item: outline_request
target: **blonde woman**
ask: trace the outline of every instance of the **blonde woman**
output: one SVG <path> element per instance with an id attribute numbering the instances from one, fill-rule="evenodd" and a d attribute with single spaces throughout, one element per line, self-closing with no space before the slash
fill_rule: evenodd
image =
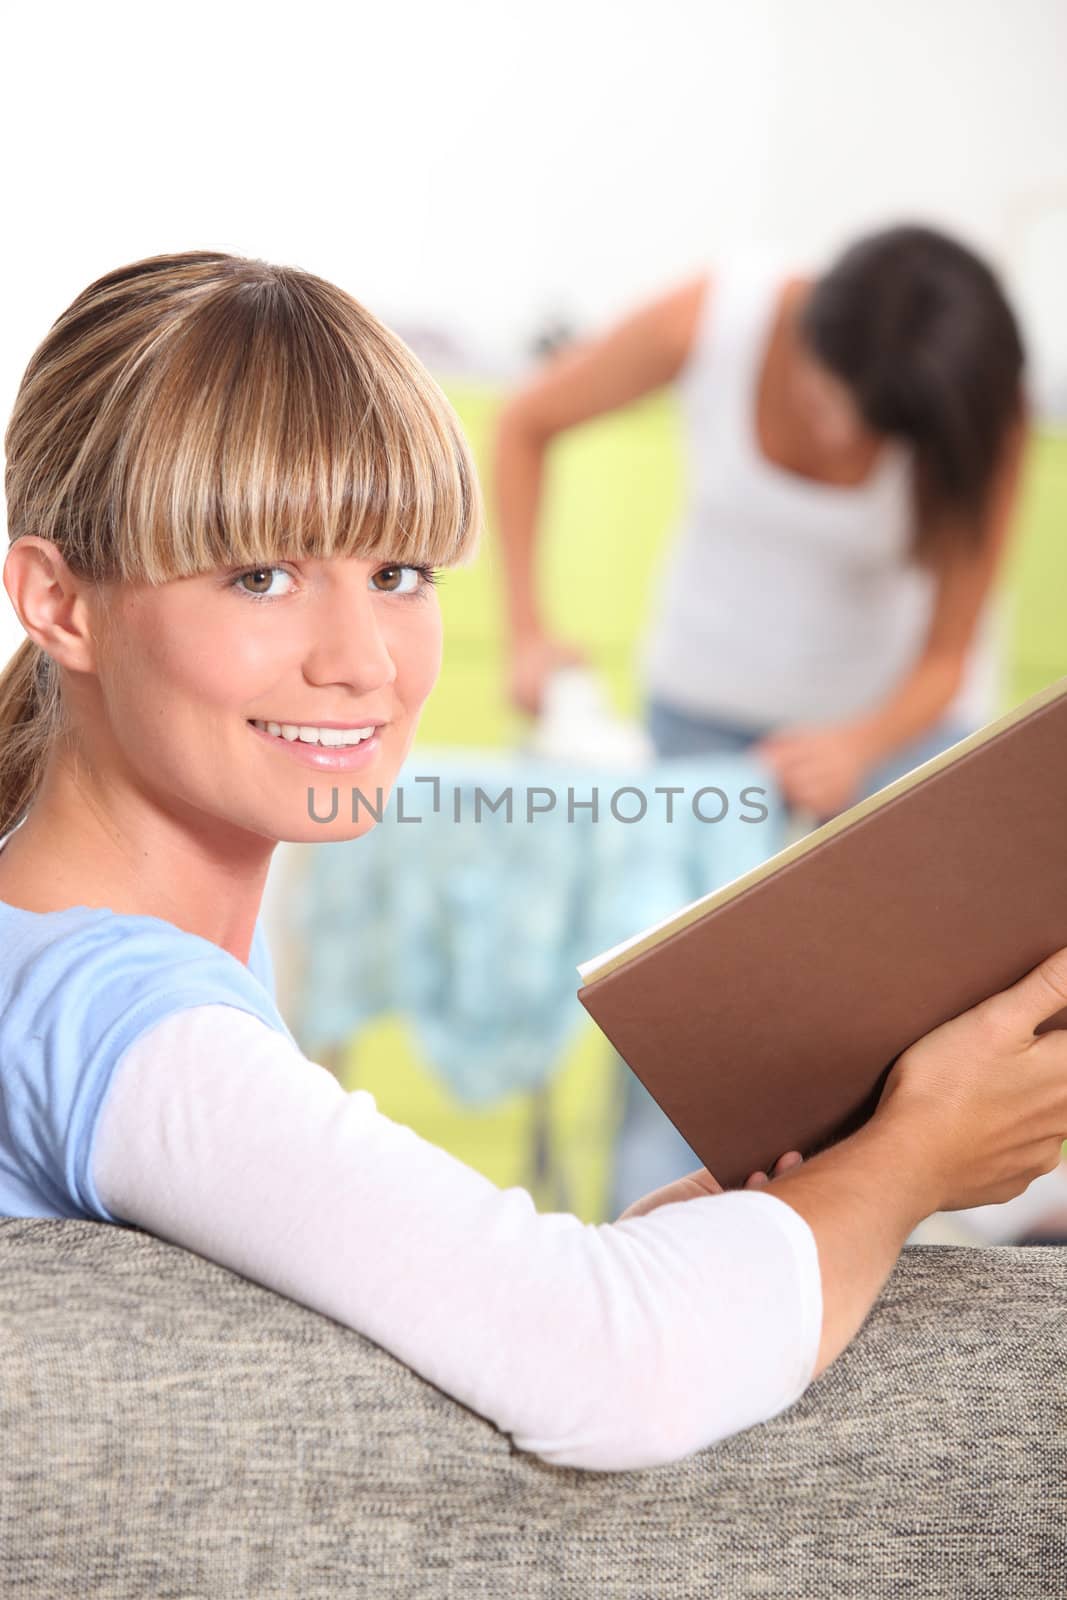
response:
<path id="1" fill-rule="evenodd" d="M 403 344 L 343 290 L 295 268 L 205 250 L 142 260 L 98 278 L 59 317 L 29 361 L 6 435 L 10 537 L 3 581 L 27 635 L 0 680 L 0 1211 L 13 1216 L 88 1218 L 153 1232 L 359 1330 L 550 1463 L 603 1471 L 649 1466 L 679 1458 L 787 1408 L 855 1335 L 914 1224 L 933 1210 L 1007 1200 L 1056 1163 L 1067 1120 L 1067 1036 L 1032 1030 L 1067 1001 L 1067 950 L 904 1052 L 868 1125 L 805 1163 L 796 1151 L 727 1194 L 703 1168 L 600 1225 L 536 1211 L 525 1189 L 503 1189 L 378 1111 L 367 1091 L 347 1092 L 323 1066 L 304 1057 L 277 1010 L 258 911 L 272 852 L 279 841 L 357 840 L 374 822 L 364 806 L 352 823 L 346 788 L 390 793 L 441 665 L 441 625 L 434 575 L 473 556 L 481 509 L 472 461 L 453 412 Z"/>

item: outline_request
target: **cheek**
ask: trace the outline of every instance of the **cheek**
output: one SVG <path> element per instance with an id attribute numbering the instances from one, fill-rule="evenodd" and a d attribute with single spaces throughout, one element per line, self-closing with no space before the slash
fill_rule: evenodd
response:
<path id="1" fill-rule="evenodd" d="M 129 620 L 121 659 L 116 662 L 109 688 L 110 709 L 121 730 L 155 744 L 172 741 L 191 749 L 194 738 L 203 742 L 213 715 L 222 720 L 257 696 L 266 675 L 278 673 L 277 655 L 252 629 L 219 629 L 217 617 L 212 621 L 207 607 L 181 607 L 157 615 L 148 613 Z"/>
<path id="2" fill-rule="evenodd" d="M 179 632 L 171 631 L 158 642 L 152 653 L 151 670 L 179 702 L 206 710 L 213 708 L 223 710 L 246 703 L 254 694 L 267 676 L 278 673 L 278 655 L 265 638 L 256 636 L 253 630 L 206 628 L 193 623 Z"/>
<path id="3" fill-rule="evenodd" d="M 424 613 L 412 619 L 394 640 L 392 650 L 397 669 L 397 683 L 405 704 L 413 710 L 421 705 L 431 691 L 440 673 L 443 655 L 443 625 L 436 596 L 431 596 L 425 607 Z"/>

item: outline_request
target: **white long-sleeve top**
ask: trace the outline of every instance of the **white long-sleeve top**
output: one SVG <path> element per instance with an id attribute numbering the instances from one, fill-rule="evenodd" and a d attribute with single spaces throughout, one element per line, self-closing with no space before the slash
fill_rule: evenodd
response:
<path id="1" fill-rule="evenodd" d="M 100 1112 L 91 1161 L 97 1193 L 114 1216 L 194 1251 L 359 1331 L 508 1434 L 518 1448 L 560 1466 L 615 1472 L 671 1462 L 776 1415 L 795 1402 L 811 1381 L 821 1335 L 822 1293 L 816 1241 L 807 1221 L 772 1193 L 743 1189 L 666 1205 L 643 1217 L 591 1225 L 568 1213 L 538 1213 L 527 1189 L 504 1188 L 382 1113 L 367 1090 L 346 1091 L 326 1068 L 306 1058 L 290 1038 L 248 1012 L 226 1004 L 203 1004 L 171 1013 L 137 1036 L 117 1064 Z"/>

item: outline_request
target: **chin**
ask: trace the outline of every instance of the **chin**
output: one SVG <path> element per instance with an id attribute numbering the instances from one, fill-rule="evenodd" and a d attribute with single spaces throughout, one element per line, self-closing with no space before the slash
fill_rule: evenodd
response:
<path id="1" fill-rule="evenodd" d="M 278 835 L 277 842 L 282 844 L 301 845 L 341 844 L 357 840 L 373 832 L 379 824 L 362 808 L 358 823 L 353 823 L 347 806 L 340 811 L 338 816 L 330 822 L 319 825 L 309 822 L 306 829 L 290 829 Z M 391 812 L 384 810 L 383 817 L 388 818 Z"/>

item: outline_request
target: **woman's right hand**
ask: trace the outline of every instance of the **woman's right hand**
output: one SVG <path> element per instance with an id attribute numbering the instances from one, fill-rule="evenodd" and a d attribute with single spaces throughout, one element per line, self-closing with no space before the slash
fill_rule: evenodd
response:
<path id="1" fill-rule="evenodd" d="M 926 1148 L 936 1210 L 950 1211 L 1007 1201 L 1022 1193 L 1036 1178 L 1057 1167 L 1067 1135 L 1067 1030 L 1057 1028 L 1036 1036 L 1033 1029 L 1067 1006 L 1067 947 L 1051 955 L 1014 984 L 928 1033 L 902 1053 L 890 1071 L 872 1121 L 894 1118 L 911 1141 Z"/>
<path id="2" fill-rule="evenodd" d="M 550 675 L 560 666 L 589 665 L 588 657 L 579 647 L 552 635 L 534 631 L 515 638 L 511 643 L 508 679 L 508 693 L 513 706 L 533 716 L 540 715 L 543 708 L 545 686 Z"/>

